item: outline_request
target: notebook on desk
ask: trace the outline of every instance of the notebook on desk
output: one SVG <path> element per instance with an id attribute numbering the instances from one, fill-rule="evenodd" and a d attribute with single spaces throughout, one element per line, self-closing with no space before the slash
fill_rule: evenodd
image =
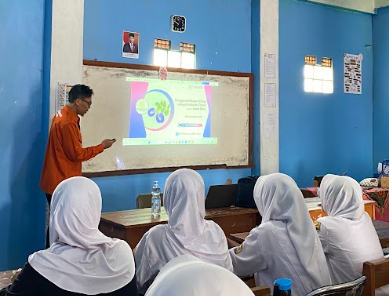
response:
<path id="1" fill-rule="evenodd" d="M 210 186 L 206 199 L 205 204 L 205 208 L 207 209 L 214 208 L 229 207 L 233 205 L 234 205 L 238 188 L 238 184 L 227 184 L 225 185 L 218 185 Z"/>

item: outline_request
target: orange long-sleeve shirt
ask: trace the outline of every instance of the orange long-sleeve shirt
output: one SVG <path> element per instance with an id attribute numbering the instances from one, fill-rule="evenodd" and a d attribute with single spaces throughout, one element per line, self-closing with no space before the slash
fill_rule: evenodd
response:
<path id="1" fill-rule="evenodd" d="M 92 158 L 104 151 L 103 144 L 86 148 L 82 148 L 82 138 L 79 126 L 80 119 L 74 111 L 66 105 L 65 107 L 54 116 L 50 130 L 43 166 L 41 177 L 40 187 L 45 193 L 52 194 L 57 185 L 62 181 L 73 176 L 82 176 L 82 162 Z"/>

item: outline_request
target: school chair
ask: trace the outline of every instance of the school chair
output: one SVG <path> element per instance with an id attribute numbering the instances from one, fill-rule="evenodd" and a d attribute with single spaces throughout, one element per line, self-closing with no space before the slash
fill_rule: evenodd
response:
<path id="1" fill-rule="evenodd" d="M 271 296 L 271 292 L 270 287 L 264 286 L 259 286 L 251 288 L 252 291 L 255 296 Z"/>
<path id="2" fill-rule="evenodd" d="M 389 258 L 385 258 L 384 260 L 369 262 L 365 262 L 363 265 L 363 275 L 367 277 L 364 290 L 361 296 L 375 296 L 375 289 L 376 289 L 389 284 Z"/>
<path id="3" fill-rule="evenodd" d="M 366 278 L 365 276 L 361 276 L 361 277 L 355 280 L 348 282 L 340 284 L 327 286 L 316 289 L 305 296 L 359 296 L 363 295 L 362 292 Z"/>
<path id="4" fill-rule="evenodd" d="M 138 209 L 147 208 L 151 208 L 151 197 L 152 197 L 151 193 L 147 194 L 141 194 L 137 196 L 136 201 L 136 208 Z M 163 193 L 160 194 L 161 198 L 161 206 L 163 206 Z"/>

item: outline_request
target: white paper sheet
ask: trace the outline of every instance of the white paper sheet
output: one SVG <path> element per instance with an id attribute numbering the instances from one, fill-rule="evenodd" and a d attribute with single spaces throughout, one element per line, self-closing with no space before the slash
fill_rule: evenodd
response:
<path id="1" fill-rule="evenodd" d="M 265 52 L 265 65 L 264 69 L 265 73 L 264 74 L 265 78 L 275 78 L 275 54 L 266 54 Z"/>
<path id="2" fill-rule="evenodd" d="M 275 108 L 276 106 L 276 84 L 274 83 L 265 83 L 264 91 L 265 93 L 265 107 L 270 108 Z"/>

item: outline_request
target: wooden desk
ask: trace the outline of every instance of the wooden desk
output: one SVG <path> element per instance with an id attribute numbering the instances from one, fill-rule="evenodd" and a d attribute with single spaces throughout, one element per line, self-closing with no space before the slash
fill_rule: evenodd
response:
<path id="1" fill-rule="evenodd" d="M 7 287 L 10 283 L 11 285 L 11 279 L 13 275 L 14 270 L 12 270 L 8 271 L 0 272 L 0 290 L 5 287 Z"/>
<path id="2" fill-rule="evenodd" d="M 252 287 L 251 289 L 254 295 L 257 296 L 271 296 L 271 292 L 270 287 L 264 286 L 258 286 L 256 287 Z"/>
<path id="3" fill-rule="evenodd" d="M 313 206 L 311 207 L 308 205 L 309 212 L 311 217 L 313 221 L 314 221 L 318 220 L 316 219 L 322 216 L 327 216 L 327 215 L 322 209 L 320 206 Z M 368 213 L 372 220 L 375 220 L 375 208 L 376 202 L 374 201 L 368 200 L 364 200 L 364 203 L 365 211 Z"/>
<path id="4" fill-rule="evenodd" d="M 104 234 L 108 236 L 122 239 L 128 242 L 131 248 L 135 248 L 137 244 L 145 233 L 152 227 L 159 224 L 164 224 L 168 222 L 168 217 L 163 207 L 162 206 L 160 218 L 154 219 L 151 217 L 151 208 L 114 212 L 102 213 L 99 228 Z M 257 209 L 250 209 L 235 207 L 223 208 L 206 210 L 206 219 L 212 220 L 218 224 L 223 230 L 227 237 L 229 237 L 231 233 L 244 232 L 249 231 L 260 223 L 261 219 Z"/>
<path id="5" fill-rule="evenodd" d="M 160 218 L 152 219 L 150 208 L 104 213 L 102 213 L 99 228 L 105 235 L 125 240 L 134 249 L 137 244 L 145 233 L 152 227 L 159 224 L 165 224 L 168 220 L 168 216 L 162 206 Z M 261 218 L 257 209 L 250 209 L 235 207 L 228 208 L 210 209 L 206 210 L 206 219 L 212 220 L 218 224 L 223 230 L 226 236 L 230 238 L 230 234 L 235 233 L 247 232 L 260 224 Z M 306 199 L 307 204 L 310 212 L 311 218 L 315 221 L 319 215 L 326 215 L 318 205 L 318 198 L 314 199 Z M 365 201 L 365 209 L 374 220 L 374 201 Z"/>
<path id="6" fill-rule="evenodd" d="M 379 237 L 382 248 L 384 248 L 389 247 L 389 222 L 387 222 L 372 220 L 374 221 L 372 221 L 378 236 Z M 249 232 L 244 232 L 240 233 L 232 234 L 229 236 L 238 243 L 241 244 L 246 238 L 249 234 Z"/>

